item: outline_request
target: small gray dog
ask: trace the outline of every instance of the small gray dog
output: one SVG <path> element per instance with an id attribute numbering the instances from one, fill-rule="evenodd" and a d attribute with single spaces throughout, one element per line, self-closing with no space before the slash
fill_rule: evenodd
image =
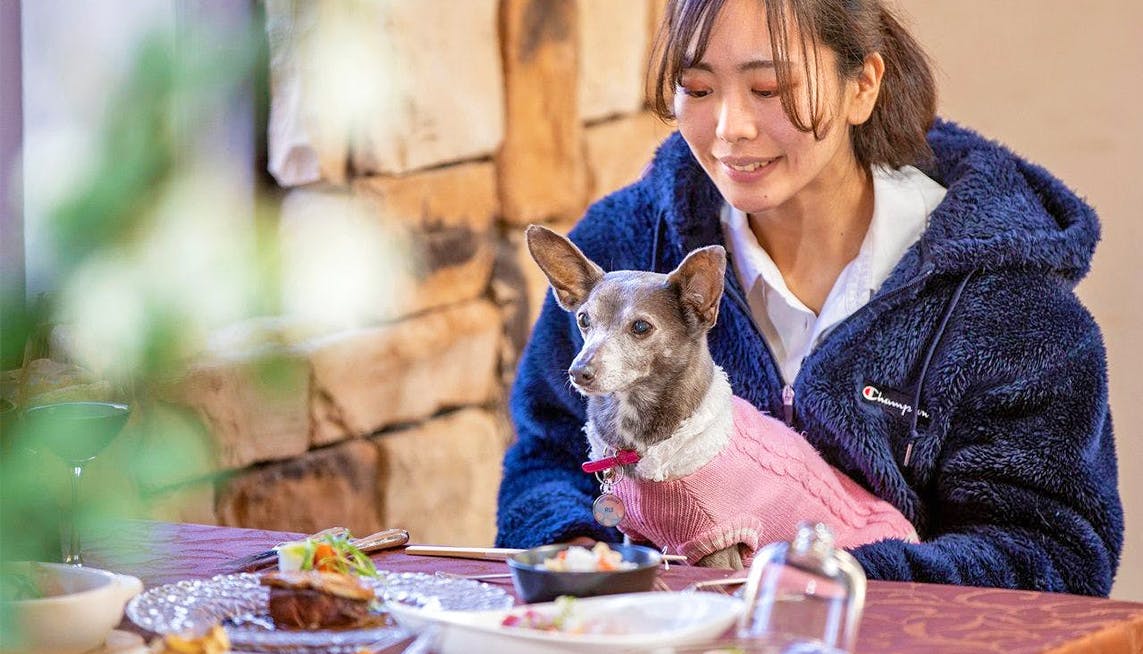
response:
<path id="1" fill-rule="evenodd" d="M 559 306 L 575 315 L 584 343 L 568 370 L 571 385 L 588 399 L 586 433 L 592 460 L 585 464 L 584 471 L 619 468 L 622 474 L 614 486 L 610 515 L 627 535 L 672 548 L 702 566 L 741 568 L 763 544 L 792 537 L 797 521 L 826 522 L 834 531 L 839 546 L 849 547 L 890 537 L 916 542 L 917 532 L 898 510 L 829 465 L 799 433 L 734 396 L 726 373 L 713 362 L 706 338 L 716 321 L 724 286 L 726 255 L 722 246 L 695 249 L 669 274 L 625 270 L 605 273 L 568 239 L 535 224 L 525 231 L 530 253 L 549 280 Z"/>
<path id="2" fill-rule="evenodd" d="M 559 306 L 574 313 L 585 342 L 567 371 L 574 388 L 587 397 L 588 437 L 594 451 L 642 450 L 673 437 L 680 425 L 698 411 L 716 376 L 716 367 L 708 350 L 706 334 L 715 324 L 724 287 L 726 255 L 722 246 L 709 246 L 690 253 L 676 270 L 668 274 L 625 270 L 606 273 L 568 239 L 542 226 L 530 225 L 525 234 L 531 256 L 550 281 Z M 699 565 L 742 568 L 741 558 L 735 546 L 701 559 Z M 689 469 L 694 465 L 676 461 Z"/>

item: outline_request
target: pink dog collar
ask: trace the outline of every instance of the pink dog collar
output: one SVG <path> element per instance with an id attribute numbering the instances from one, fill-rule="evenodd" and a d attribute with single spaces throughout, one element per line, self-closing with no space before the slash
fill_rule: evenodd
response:
<path id="1" fill-rule="evenodd" d="M 597 460 L 588 461 L 581 464 L 582 470 L 586 473 L 592 473 L 604 471 L 619 466 L 637 463 L 641 457 L 635 450 L 618 450 L 614 456 L 605 457 Z"/>

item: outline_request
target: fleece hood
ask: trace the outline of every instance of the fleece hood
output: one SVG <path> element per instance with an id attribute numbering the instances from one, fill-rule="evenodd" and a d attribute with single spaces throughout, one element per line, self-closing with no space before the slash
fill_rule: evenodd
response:
<path id="1" fill-rule="evenodd" d="M 919 264 L 936 272 L 958 276 L 974 271 L 1019 269 L 1057 275 L 1073 285 L 1087 274 L 1101 230 L 1094 210 L 1045 169 L 1026 161 L 999 144 L 948 121 L 938 120 L 927 135 L 936 159 L 925 172 L 948 189 L 946 197 L 930 216 L 929 224 L 912 254 Z M 718 220 L 695 221 L 693 216 L 714 215 L 723 201 L 718 191 L 702 169 L 679 134 L 675 133 L 662 144 L 652 164 L 675 172 L 651 176 L 653 198 L 671 198 L 671 203 L 660 208 L 669 234 L 667 241 L 681 244 L 683 252 L 722 241 Z"/>

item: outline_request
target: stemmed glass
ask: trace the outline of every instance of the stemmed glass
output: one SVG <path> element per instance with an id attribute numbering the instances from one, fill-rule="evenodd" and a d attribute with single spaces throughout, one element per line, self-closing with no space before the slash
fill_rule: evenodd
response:
<path id="1" fill-rule="evenodd" d="M 79 566 L 83 565 L 78 527 L 79 499 L 79 484 L 86 464 L 93 459 L 121 432 L 130 414 L 129 405 L 112 402 L 63 402 L 29 407 L 23 414 L 32 444 L 43 444 L 71 466 L 71 496 L 67 537 L 64 541 L 63 562 Z"/>

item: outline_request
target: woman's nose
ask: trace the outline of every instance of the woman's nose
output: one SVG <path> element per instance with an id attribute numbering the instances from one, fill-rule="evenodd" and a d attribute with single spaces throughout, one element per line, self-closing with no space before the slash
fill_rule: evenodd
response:
<path id="1" fill-rule="evenodd" d="M 719 108 L 719 115 L 716 130 L 716 135 L 719 139 L 729 143 L 754 139 L 757 135 L 757 130 L 749 99 L 738 93 L 729 93 L 724 95 Z"/>

